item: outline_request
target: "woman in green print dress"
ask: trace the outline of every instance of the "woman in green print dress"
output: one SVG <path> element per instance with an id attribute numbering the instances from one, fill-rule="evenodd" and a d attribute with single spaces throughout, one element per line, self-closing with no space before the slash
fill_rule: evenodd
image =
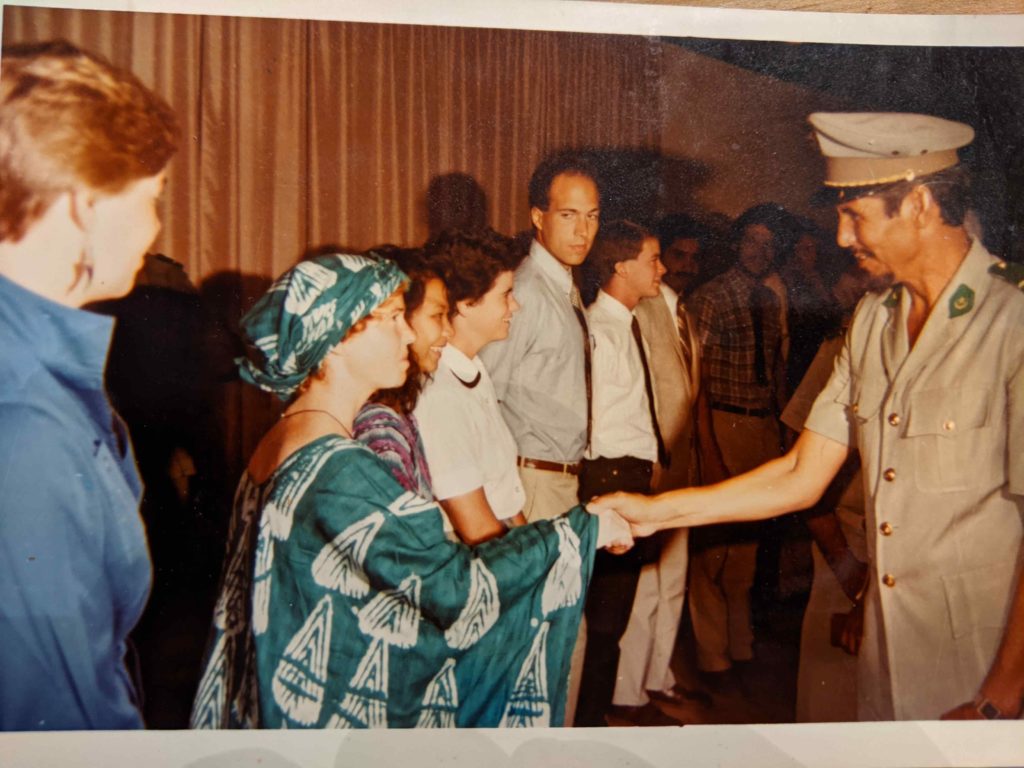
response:
<path id="1" fill-rule="evenodd" d="M 345 727 L 545 726 L 561 724 L 569 662 L 596 546 L 629 537 L 619 519 L 592 516 L 580 507 L 555 520 L 524 527 L 473 549 L 446 539 L 438 506 L 400 487 L 385 464 L 350 436 L 354 416 L 373 391 L 401 384 L 407 368 L 408 345 L 414 337 L 403 317 L 403 275 L 393 263 L 365 256 L 329 255 L 302 262 L 282 276 L 242 321 L 252 354 L 240 363 L 243 378 L 289 402 L 282 417 L 258 445 L 236 494 L 225 568 L 206 665 L 193 708 L 193 727 Z"/>

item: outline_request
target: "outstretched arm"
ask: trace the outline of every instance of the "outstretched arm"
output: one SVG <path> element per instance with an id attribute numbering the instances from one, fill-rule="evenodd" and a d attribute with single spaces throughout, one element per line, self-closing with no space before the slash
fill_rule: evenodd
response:
<path id="1" fill-rule="evenodd" d="M 611 509 L 632 524 L 634 535 L 648 535 L 661 529 L 759 520 L 810 507 L 819 499 L 850 452 L 847 446 L 805 429 L 794 446 L 788 453 L 751 471 L 710 486 L 675 490 L 653 497 L 620 493 L 600 497 L 588 505 L 592 510 Z"/>
<path id="2" fill-rule="evenodd" d="M 460 540 L 469 545 L 475 545 L 504 534 L 506 530 L 505 526 L 497 519 L 485 496 L 484 489 L 481 487 L 464 494 L 441 500 L 440 502 Z"/>
<path id="3" fill-rule="evenodd" d="M 854 457 L 844 465 L 819 502 L 814 507 L 803 512 L 802 517 L 815 542 L 847 597 L 853 602 L 863 593 L 869 567 L 854 554 L 844 534 L 835 511 L 842 495 L 852 482 L 860 482 L 858 471 L 860 467 L 859 459 Z"/>

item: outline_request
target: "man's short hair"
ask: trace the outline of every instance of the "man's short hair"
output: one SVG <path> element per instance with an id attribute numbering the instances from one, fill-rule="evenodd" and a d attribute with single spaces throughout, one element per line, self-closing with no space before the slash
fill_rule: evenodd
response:
<path id="1" fill-rule="evenodd" d="M 457 303 L 461 301 L 477 302 L 493 287 L 498 276 L 503 272 L 515 270 L 517 253 L 512 239 L 489 229 L 480 232 L 468 233 L 457 230 L 446 230 L 424 246 L 428 262 L 438 272 L 447 289 L 450 317 L 457 315 Z"/>
<path id="2" fill-rule="evenodd" d="M 654 237 L 646 228 L 627 220 L 617 220 L 602 225 L 595 238 L 586 263 L 586 269 L 593 284 L 599 287 L 604 287 L 614 273 L 617 263 L 638 258 L 645 240 Z"/>
<path id="3" fill-rule="evenodd" d="M 970 175 L 964 167 L 959 165 L 910 181 L 900 181 L 871 190 L 866 190 L 856 197 L 871 195 L 880 199 L 884 202 L 886 215 L 892 217 L 897 213 L 904 198 L 917 186 L 924 186 L 928 188 L 939 207 L 942 218 L 947 225 L 955 227 L 963 226 L 966 215 L 971 206 L 971 192 Z"/>
<path id="4" fill-rule="evenodd" d="M 659 220 L 656 226 L 657 235 L 663 252 L 669 249 L 678 239 L 696 240 L 702 249 L 704 247 L 711 233 L 707 227 L 689 215 L 680 213 L 673 213 L 665 216 Z"/>
<path id="5" fill-rule="evenodd" d="M 62 192 L 84 187 L 103 194 L 117 194 L 134 182 L 161 172 L 177 148 L 179 126 L 170 107 L 129 72 L 115 67 L 103 58 L 87 53 L 64 41 L 12 46 L 4 51 L 0 68 L 0 207 L 0 241 L 18 241 Z"/>
<path id="6" fill-rule="evenodd" d="M 792 216 L 783 206 L 775 203 L 762 203 L 747 209 L 733 222 L 730 232 L 730 242 L 734 247 L 738 244 L 749 227 L 755 225 L 762 225 L 769 229 L 774 235 L 776 248 L 781 250 L 784 246 L 784 240 L 791 226 Z"/>
<path id="7" fill-rule="evenodd" d="M 528 182 L 529 206 L 546 212 L 550 203 L 549 195 L 551 187 L 556 177 L 563 174 L 583 176 L 593 181 L 600 195 L 600 185 L 598 181 L 598 172 L 590 159 L 582 153 L 573 151 L 565 151 L 546 157 L 536 168 Z"/>

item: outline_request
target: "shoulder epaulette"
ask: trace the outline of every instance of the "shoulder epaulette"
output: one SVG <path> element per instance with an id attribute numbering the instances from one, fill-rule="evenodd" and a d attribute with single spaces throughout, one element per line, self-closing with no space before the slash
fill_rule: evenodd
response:
<path id="1" fill-rule="evenodd" d="M 989 268 L 989 273 L 998 278 L 1010 283 L 1024 292 L 1024 264 L 1000 260 Z"/>

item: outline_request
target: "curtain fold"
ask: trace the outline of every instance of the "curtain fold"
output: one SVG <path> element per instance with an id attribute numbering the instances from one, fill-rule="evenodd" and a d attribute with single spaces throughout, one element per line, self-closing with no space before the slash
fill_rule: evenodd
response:
<path id="1" fill-rule="evenodd" d="M 525 182 L 543 154 L 560 147 L 656 148 L 659 141 L 657 45 L 641 38 L 566 33 L 16 7 L 4 7 L 4 44 L 62 37 L 126 66 L 170 101 L 183 123 L 185 141 L 173 165 L 163 208 L 164 231 L 155 248 L 183 263 L 195 281 L 226 270 L 268 276 L 279 274 L 309 248 L 327 243 L 359 250 L 381 242 L 416 244 L 427 236 L 426 189 L 435 176 L 463 172 L 477 181 L 486 197 L 489 223 L 507 234 L 529 227 Z"/>
<path id="2" fill-rule="evenodd" d="M 161 212 L 163 232 L 152 248 L 182 263 L 213 306 L 219 328 L 230 330 L 270 282 L 311 248 L 330 245 L 356 251 L 381 243 L 419 244 L 428 236 L 427 189 L 434 178 L 463 173 L 477 183 L 490 225 L 508 235 L 529 227 L 526 184 L 537 161 L 554 149 L 577 146 L 611 149 L 656 149 L 660 139 L 658 44 L 642 38 L 568 33 L 18 7 L 4 6 L 3 44 L 64 38 L 133 71 L 172 105 L 182 122 L 183 145 L 172 163 Z M 222 383 L 213 406 L 226 445 L 231 472 L 238 471 L 279 408 L 265 396 L 235 383 Z M 231 370 L 229 343 L 216 368 L 226 378 Z"/>

